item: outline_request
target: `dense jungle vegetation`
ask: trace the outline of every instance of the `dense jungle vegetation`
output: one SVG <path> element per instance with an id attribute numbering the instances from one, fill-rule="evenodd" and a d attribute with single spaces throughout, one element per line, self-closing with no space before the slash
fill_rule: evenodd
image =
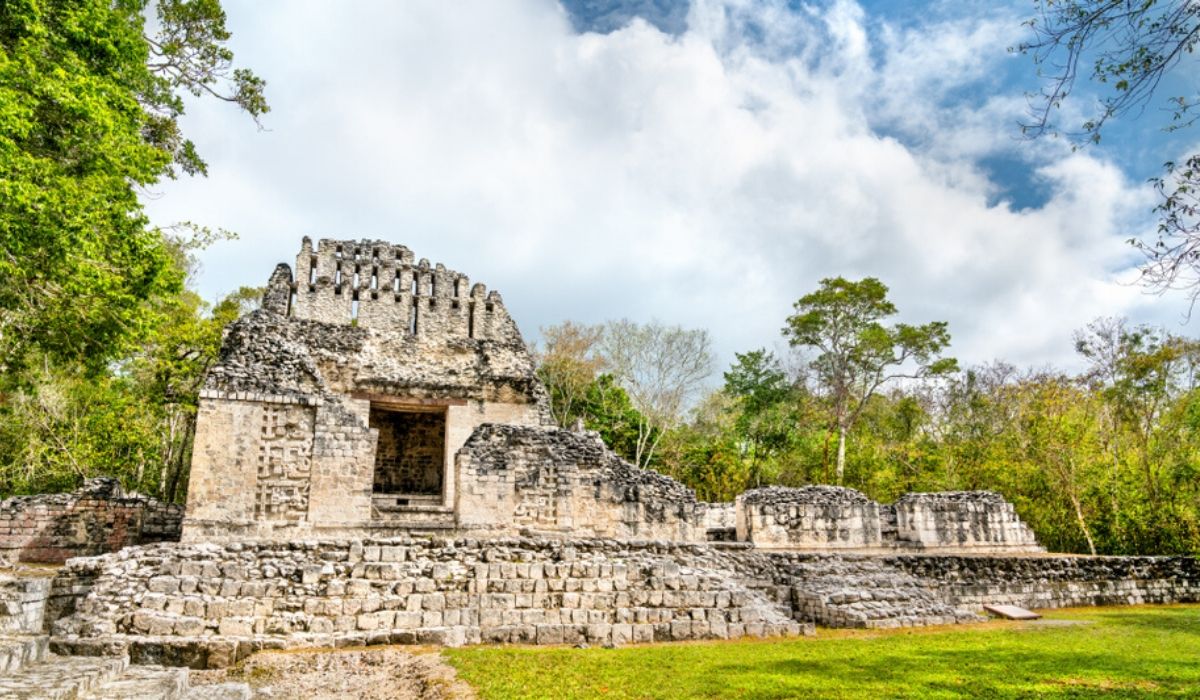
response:
<path id="1" fill-rule="evenodd" d="M 1100 319 L 1076 333 L 1076 349 L 1087 363 L 1085 372 L 1070 373 L 1050 368 L 1019 368 L 1001 361 L 957 371 L 944 371 L 891 381 L 869 396 L 850 391 L 862 409 L 846 434 L 844 483 L 886 503 L 908 491 L 990 489 L 1004 494 L 1050 550 L 1087 553 L 1196 553 L 1200 545 L 1200 342 L 1114 319 Z M 602 434 L 612 447 L 634 462 L 639 434 L 650 430 L 657 449 L 641 462 L 691 485 L 704 500 L 729 500 L 746 489 L 772 484 L 837 483 L 840 399 L 822 353 L 806 346 L 780 357 L 762 348 L 745 351 L 723 372 L 723 386 L 707 392 L 697 386 L 694 411 L 668 415 L 608 357 L 605 336 L 622 326 L 585 327 L 565 324 L 542 331 L 546 341 L 540 352 L 541 374 L 550 389 L 557 419 L 565 426 L 579 421 Z M 874 323 L 862 332 L 877 335 L 881 327 Z"/>

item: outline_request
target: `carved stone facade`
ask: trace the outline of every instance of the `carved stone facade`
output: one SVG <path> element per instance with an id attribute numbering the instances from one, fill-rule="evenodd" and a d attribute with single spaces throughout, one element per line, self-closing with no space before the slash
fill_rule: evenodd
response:
<path id="1" fill-rule="evenodd" d="M 280 264 L 271 276 L 261 309 L 234 323 L 227 332 L 218 364 L 211 370 L 201 396 L 184 534 L 188 541 L 250 537 L 277 539 L 456 528 L 455 454 L 478 425 L 487 422 L 532 426 L 548 425 L 545 391 L 535 377 L 532 359 L 500 296 L 455 271 L 415 258 L 407 248 L 378 241 L 322 241 L 315 247 L 305 238 L 294 269 Z"/>
<path id="2" fill-rule="evenodd" d="M 750 542 L 761 548 L 828 551 L 922 550 L 988 552 L 1043 552 L 1031 530 L 1018 518 L 1012 505 L 995 492 L 981 491 L 907 494 L 891 505 L 876 503 L 855 489 L 827 486 L 809 486 L 799 489 L 775 487 L 756 489 L 739 496 L 736 503 L 737 539 Z"/>

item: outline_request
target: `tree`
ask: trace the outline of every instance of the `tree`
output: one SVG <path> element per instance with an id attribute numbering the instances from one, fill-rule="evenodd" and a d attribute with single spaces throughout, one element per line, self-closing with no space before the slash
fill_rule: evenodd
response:
<path id="1" fill-rule="evenodd" d="M 625 459 L 637 463 L 639 445 L 646 420 L 634 406 L 625 390 L 608 374 L 601 374 L 588 385 L 579 402 L 580 415 L 586 428 L 598 432 L 607 446 Z M 656 432 L 652 437 L 656 440 L 661 436 Z"/>
<path id="2" fill-rule="evenodd" d="M 1194 66 L 1194 52 L 1200 42 L 1200 4 L 1192 0 L 1034 0 L 1037 15 L 1025 23 L 1033 30 L 1034 38 L 1017 46 L 1017 50 L 1032 57 L 1047 85 L 1031 103 L 1031 120 L 1021 127 L 1030 136 L 1059 132 L 1053 116 L 1074 90 L 1083 62 L 1091 82 L 1103 89 L 1098 112 L 1086 118 L 1077 134 L 1097 143 L 1108 120 L 1142 110 L 1160 89 L 1165 78 L 1183 65 L 1186 76 Z M 1200 154 L 1193 154 L 1180 166 L 1173 162 L 1166 163 L 1166 176 L 1153 181 L 1161 199 L 1155 211 L 1161 217 L 1155 241 L 1130 240 L 1144 254 L 1143 281 L 1155 290 L 1186 289 L 1194 304 L 1200 297 L 1200 218 L 1197 207 L 1200 182 Z M 1186 93 L 1169 95 L 1166 100 L 1171 118 L 1168 131 L 1187 127 L 1195 122 L 1200 95 L 1195 82 L 1186 83 Z"/>
<path id="3" fill-rule="evenodd" d="M 793 422 L 788 407 L 793 397 L 793 388 L 779 362 L 772 353 L 761 348 L 745 353 L 735 353 L 735 363 L 724 375 L 725 383 L 723 392 L 736 402 L 736 414 L 733 424 L 742 447 L 742 456 L 749 459 L 748 471 L 750 486 L 761 486 L 763 479 L 763 463 L 786 445 Z"/>
<path id="4" fill-rule="evenodd" d="M 688 405 L 712 370 L 712 358 L 709 336 L 705 330 L 686 330 L 678 326 L 666 326 L 656 321 L 643 325 L 625 319 L 606 323 L 598 351 L 611 375 L 626 391 L 640 418 L 634 460 L 638 466 L 648 467 L 664 431 L 678 423 Z"/>
<path id="5" fill-rule="evenodd" d="M 938 357 L 951 341 L 946 322 L 934 322 L 920 326 L 902 324 L 886 327 L 880 321 L 897 313 L 896 307 L 887 299 L 887 287 L 874 277 L 855 282 L 838 277 L 821 280 L 819 289 L 799 299 L 794 306 L 796 313 L 788 318 L 783 333 L 791 345 L 811 347 L 820 354 L 810 364 L 830 394 L 838 438 L 836 480 L 839 485 L 844 482 L 846 438 L 868 401 L 883 384 L 898 377 L 921 378 L 946 374 L 958 370 L 954 358 Z"/>
<path id="6" fill-rule="evenodd" d="M 567 321 L 541 330 L 544 349 L 535 348 L 534 353 L 538 366 L 538 376 L 546 386 L 550 396 L 552 416 L 561 427 L 570 427 L 575 421 L 583 416 L 583 401 L 604 365 L 603 360 L 597 355 L 597 347 L 603 332 L 603 326 L 590 326 Z"/>
<path id="7" fill-rule="evenodd" d="M 184 492 L 193 441 L 198 394 L 206 372 L 217 358 L 223 327 L 250 309 L 263 290 L 242 287 L 212 308 L 191 291 L 152 300 L 155 315 L 160 319 L 136 350 L 116 361 L 104 373 L 92 374 L 75 365 L 36 363 L 23 377 L 23 385 L 9 392 L 0 406 L 0 495 L 69 490 L 88 478 L 101 475 L 117 477 L 128 489 L 154 494 L 171 502 Z"/>
<path id="8" fill-rule="evenodd" d="M 162 232 L 149 226 L 138 198 L 138 189 L 180 172 L 202 175 L 206 169 L 193 144 L 182 137 L 177 121 L 184 111 L 183 94 L 210 95 L 236 104 L 255 118 L 267 111 L 263 81 L 245 69 L 232 69 L 224 12 L 215 0 L 12 0 L 0 4 L 0 141 L 0 373 L 11 384 L 31 357 L 78 364 L 95 373 L 146 336 L 155 319 L 145 300 L 181 291 L 182 277 Z M 154 32 L 146 33 L 146 14 L 154 7 Z"/>

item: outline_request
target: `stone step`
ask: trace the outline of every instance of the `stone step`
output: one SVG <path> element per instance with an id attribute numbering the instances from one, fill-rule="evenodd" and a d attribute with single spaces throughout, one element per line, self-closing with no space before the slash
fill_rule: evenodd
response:
<path id="1" fill-rule="evenodd" d="M 188 688 L 188 670 L 184 668 L 172 668 L 156 666 L 129 666 L 118 678 L 101 684 L 93 690 L 83 695 L 81 700 L 181 700 L 187 696 Z"/>
<path id="2" fill-rule="evenodd" d="M 0 700 L 81 700 L 90 691 L 105 683 L 118 677 L 128 666 L 127 658 L 97 657 L 60 657 L 50 653 L 44 661 L 27 666 L 15 673 L 0 677 Z"/>
<path id="3" fill-rule="evenodd" d="M 881 560 L 867 557 L 843 558 L 817 558 L 796 564 L 791 573 L 797 577 L 792 587 L 792 607 L 799 619 L 810 619 L 829 627 L 871 628 L 876 629 L 976 622 L 983 619 L 977 615 L 957 609 L 938 598 L 914 576 Z"/>
<path id="4" fill-rule="evenodd" d="M 38 634 L 42 632 L 45 603 L 51 587 L 51 578 L 44 576 L 15 576 L 7 574 L 0 574 L 0 634 L 24 633 L 29 634 Z"/>
<path id="5" fill-rule="evenodd" d="M 42 661 L 46 657 L 48 646 L 48 637 L 44 635 L 13 635 L 11 636 L 0 636 L 0 673 L 7 675 L 14 673 L 29 665 Z"/>

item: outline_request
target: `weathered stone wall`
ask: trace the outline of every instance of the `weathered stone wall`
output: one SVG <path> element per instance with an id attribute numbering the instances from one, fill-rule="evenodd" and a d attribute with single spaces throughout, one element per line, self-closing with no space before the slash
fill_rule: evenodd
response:
<path id="1" fill-rule="evenodd" d="M 973 550 L 996 549 L 1006 551 L 1040 551 L 1034 533 L 1017 515 L 1013 506 L 997 493 L 985 491 L 960 492 L 910 493 L 903 496 L 892 506 L 895 512 L 896 540 L 907 546 L 926 548 L 969 548 Z"/>
<path id="2" fill-rule="evenodd" d="M 1200 602 L 1200 560 L 1194 557 L 1120 557 L 1044 556 L 1025 557 L 953 556 L 899 556 L 886 558 L 887 564 L 921 580 L 947 601 L 960 607 L 977 608 L 985 603 L 1007 603 L 1029 608 L 1052 608 L 1076 606 L 1190 602 Z"/>
<path id="3" fill-rule="evenodd" d="M 0 572 L 0 636 L 12 634 L 39 634 L 43 632 L 46 604 L 51 586 L 51 578 L 46 576 L 16 576 Z M 0 672 L 5 668 L 0 663 Z"/>
<path id="4" fill-rule="evenodd" d="M 826 486 L 808 486 L 801 488 L 771 487 L 753 490 L 737 497 L 738 540 L 752 542 L 759 547 L 805 550 L 959 550 L 975 552 L 1040 552 L 1034 534 L 1017 516 L 1013 507 L 998 494 L 984 491 L 906 494 L 893 505 L 878 504 L 854 489 Z"/>
<path id="5" fill-rule="evenodd" d="M 138 544 L 179 539 L 183 506 L 165 503 L 137 494 L 126 495 L 114 479 L 95 478 L 73 493 L 13 497 L 0 501 L 0 560 L 40 563 L 60 563 L 71 557 L 95 555 Z"/>
<path id="6" fill-rule="evenodd" d="M 549 422 L 547 397 L 534 372 L 533 362 L 499 295 L 468 284 L 464 275 L 414 259 L 406 248 L 376 241 L 322 241 L 316 249 L 305 238 L 294 279 L 287 265 L 278 266 L 270 278 L 262 309 L 231 324 L 201 393 L 184 536 L 188 541 L 245 537 L 284 538 L 397 532 L 406 527 L 446 528 L 453 525 L 452 511 L 455 500 L 454 455 L 477 425 L 489 421 L 539 426 Z M 417 494 L 431 497 L 411 506 L 405 499 L 373 498 L 379 430 L 370 426 L 371 407 L 395 411 L 439 412 L 445 418 L 440 479 L 431 476 Z"/>
<path id="7" fill-rule="evenodd" d="M 770 558 L 776 570 L 776 580 L 790 584 L 796 617 L 832 627 L 886 628 L 977 620 L 983 604 L 1012 604 L 1035 609 L 1075 606 L 1192 602 L 1200 601 L 1200 561 L 1191 557 L 1089 557 L 1034 555 L 885 555 L 770 552 Z"/>
<path id="8" fill-rule="evenodd" d="M 471 285 L 466 275 L 422 259 L 416 263 L 414 253 L 406 247 L 383 241 L 321 240 L 314 249 L 310 239 L 305 238 L 296 260 L 295 279 L 281 274 L 272 277 L 268 293 L 271 299 L 292 297 L 289 313 L 296 318 L 322 321 L 331 324 L 346 324 L 352 321 L 363 327 L 403 329 L 412 335 L 483 339 L 519 340 L 520 336 L 496 292 L 488 292 L 483 284 Z"/>
<path id="9" fill-rule="evenodd" d="M 879 505 L 857 490 L 827 486 L 807 486 L 802 488 L 767 487 L 746 492 L 736 498 L 738 539 L 765 548 L 821 549 L 826 550 L 877 548 L 883 546 Z"/>
<path id="10" fill-rule="evenodd" d="M 476 430 L 457 456 L 458 493 L 457 512 L 459 528 L 481 530 L 491 533 L 516 532 L 552 533 L 623 539 L 660 539 L 681 542 L 704 542 L 707 538 L 707 504 L 696 500 L 694 491 L 663 475 L 632 466 L 608 449 L 597 433 L 579 433 L 556 428 L 487 424 Z"/>
<path id="11" fill-rule="evenodd" d="M 1124 557 L 880 555 L 761 552 L 750 546 L 521 538 L 475 539 L 399 538 L 380 540 L 149 545 L 93 558 L 72 559 L 56 576 L 47 615 L 54 634 L 52 647 L 63 653 L 131 653 L 135 661 L 220 667 L 262 648 L 400 643 L 467 644 L 471 643 L 598 644 L 792 634 L 806 631 L 811 621 L 830 626 L 879 628 L 973 622 L 984 603 L 1010 603 L 1037 608 L 1075 605 L 1200 602 L 1200 562 L 1186 557 Z"/>
<path id="12" fill-rule="evenodd" d="M 54 622 L 56 650 L 80 653 L 109 652 L 122 645 L 138 659 L 201 666 L 222 666 L 260 648 L 418 642 L 448 644 L 499 642 L 550 644 L 599 644 L 797 634 L 806 629 L 792 619 L 786 586 L 775 585 L 767 561 L 753 554 L 727 554 L 707 547 L 660 543 L 620 543 L 609 540 L 428 540 L 407 538 L 375 541 L 151 546 L 97 558 L 72 560 L 63 572 L 75 581 L 91 581 L 70 615 Z"/>

